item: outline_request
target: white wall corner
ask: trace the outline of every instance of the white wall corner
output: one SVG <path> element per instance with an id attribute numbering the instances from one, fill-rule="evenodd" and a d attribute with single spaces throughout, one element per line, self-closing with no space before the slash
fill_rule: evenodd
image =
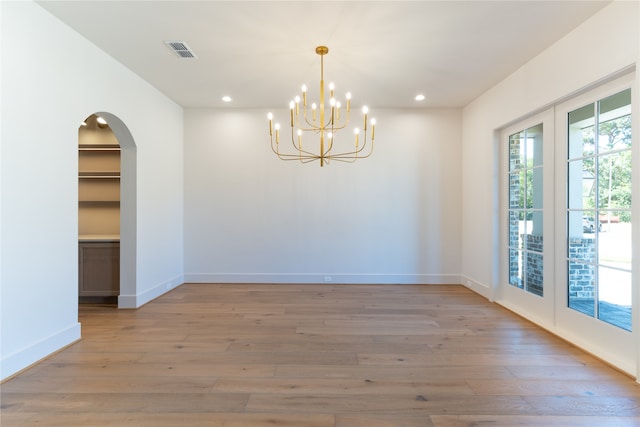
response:
<path id="1" fill-rule="evenodd" d="M 133 295 L 119 295 L 118 300 L 118 308 L 123 309 L 136 309 L 159 297 L 184 283 L 184 275 L 178 275 L 171 279 L 163 282 L 142 293 Z"/>
<path id="2" fill-rule="evenodd" d="M 463 274 L 461 281 L 462 285 L 484 297 L 489 301 L 493 302 L 493 292 L 491 286 L 485 284 L 475 280 Z"/>

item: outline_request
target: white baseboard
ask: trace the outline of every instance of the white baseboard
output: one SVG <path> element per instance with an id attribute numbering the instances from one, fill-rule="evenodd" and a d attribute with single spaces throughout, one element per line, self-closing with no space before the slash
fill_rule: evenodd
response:
<path id="1" fill-rule="evenodd" d="M 307 274 L 229 274 L 207 273 L 187 273 L 184 277 L 185 282 L 196 283 L 291 283 L 324 284 L 332 283 L 339 284 L 460 284 L 461 276 L 456 274 L 433 275 L 427 274 L 410 275 L 358 274 L 337 274 L 329 273 Z"/>
<path id="2" fill-rule="evenodd" d="M 155 299 L 169 291 L 184 283 L 183 275 L 179 275 L 169 280 L 161 283 L 148 290 L 135 295 L 119 295 L 118 300 L 118 308 L 125 309 L 133 309 L 138 308 L 147 303 Z"/>
<path id="3" fill-rule="evenodd" d="M 462 275 L 460 283 L 466 287 L 484 297 L 490 301 L 493 301 L 493 292 L 490 286 L 479 282 L 472 279 L 464 275 Z"/>
<path id="4" fill-rule="evenodd" d="M 559 328 L 547 329 L 552 333 L 569 342 L 579 348 L 599 358 L 636 379 L 637 383 L 640 379 L 635 364 L 621 357 L 610 349 L 602 346 L 592 340 L 586 339 L 572 331 L 563 328 Z"/>
<path id="5" fill-rule="evenodd" d="M 3 380 L 27 368 L 37 362 L 57 351 L 77 341 L 81 338 L 81 327 L 80 323 L 75 323 L 69 327 L 32 344 L 27 347 L 6 356 L 2 358 L 0 365 L 0 380 Z"/>

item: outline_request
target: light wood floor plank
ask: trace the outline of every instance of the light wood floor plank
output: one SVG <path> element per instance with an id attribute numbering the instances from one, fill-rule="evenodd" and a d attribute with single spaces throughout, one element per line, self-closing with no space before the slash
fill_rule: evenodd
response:
<path id="1" fill-rule="evenodd" d="M 465 380 L 451 380 L 447 379 L 427 381 L 422 382 L 413 380 L 400 381 L 396 380 L 378 380 L 309 378 L 225 378 L 216 380 L 212 388 L 217 392 L 242 393 L 249 393 L 265 395 L 275 394 L 280 395 L 308 395 L 312 396 L 325 395 L 359 395 L 363 396 L 380 395 L 431 395 L 462 396 L 475 394 Z"/>
<path id="2" fill-rule="evenodd" d="M 336 416 L 336 427 L 435 427 L 428 416 L 410 417 L 412 416 L 402 416 L 394 415 L 390 416 L 378 414 L 371 415 L 361 414 L 346 414 Z"/>
<path id="3" fill-rule="evenodd" d="M 636 417 L 605 417 L 583 416 L 576 415 L 572 416 L 543 416 L 539 415 L 531 416 L 476 416 L 454 415 L 435 415 L 431 417 L 433 423 L 433 427 L 476 427 L 480 426 L 503 427 L 519 427 L 523 426 L 530 427 L 637 427 L 640 423 L 640 418 Z"/>
<path id="4" fill-rule="evenodd" d="M 168 413 L 158 414 L 136 413 L 68 412 L 64 413 L 35 414 L 31 413 L 3 415 L 2 421 L 8 425 L 59 427 L 77 426 L 90 427 L 130 426 L 141 427 L 165 427 L 188 426 L 225 427 L 332 427 L 336 425 L 334 416 L 326 414 L 261 414 L 239 413 Z"/>
<path id="5" fill-rule="evenodd" d="M 290 413 L 310 411 L 314 412 L 340 414 L 349 413 L 382 414 L 428 415 L 449 413 L 453 407 L 458 414 L 536 414 L 536 410 L 520 396 L 493 396 L 489 397 L 472 395 L 458 396 L 452 395 L 446 396 L 404 395 L 355 395 L 351 396 L 339 395 L 298 395 L 294 396 L 282 394 L 251 394 L 246 410 L 254 412 L 279 412 Z"/>
<path id="6" fill-rule="evenodd" d="M 623 427 L 640 425 L 640 384 L 571 345 L 510 312 L 457 285 L 403 285 L 185 284 L 139 309 L 122 311 L 105 305 L 81 305 L 79 315 L 84 339 L 0 385 L 2 427 L 25 426 L 109 426 L 162 427 L 179 425 L 225 427 L 469 427 L 478 425 L 552 427 Z"/>

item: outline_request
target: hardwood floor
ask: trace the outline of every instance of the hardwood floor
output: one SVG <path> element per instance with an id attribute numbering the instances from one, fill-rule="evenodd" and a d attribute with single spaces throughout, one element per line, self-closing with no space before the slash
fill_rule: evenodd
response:
<path id="1" fill-rule="evenodd" d="M 248 285 L 186 284 L 137 310 L 117 310 L 111 306 L 80 306 L 83 340 L 1 385 L 1 426 L 192 426 L 415 427 L 505 426 L 619 427 L 640 425 L 640 385 L 591 356 L 460 286 L 414 285 Z"/>

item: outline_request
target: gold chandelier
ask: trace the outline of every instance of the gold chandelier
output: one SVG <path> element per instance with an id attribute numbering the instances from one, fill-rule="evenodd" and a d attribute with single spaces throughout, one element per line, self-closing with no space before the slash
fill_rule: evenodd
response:
<path id="1" fill-rule="evenodd" d="M 273 113 L 268 113 L 270 141 L 273 152 L 282 160 L 297 160 L 303 163 L 319 160 L 321 167 L 333 160 L 344 162 L 354 162 L 358 159 L 368 157 L 372 154 L 375 135 L 375 119 L 368 120 L 368 109 L 365 105 L 362 109 L 363 118 L 362 141 L 360 141 L 360 129 L 354 128 L 354 144 L 340 152 L 334 146 L 337 132 L 346 128 L 349 123 L 351 104 L 351 93 L 345 93 L 346 105 L 343 113 L 341 103 L 335 99 L 334 94 L 335 87 L 333 83 L 329 83 L 329 106 L 325 102 L 324 73 L 324 56 L 330 51 L 324 46 L 318 46 L 315 51 L 321 58 L 321 63 L 319 105 L 313 102 L 309 110 L 307 102 L 307 85 L 302 85 L 302 99 L 298 95 L 290 103 L 291 148 L 285 148 L 282 152 L 280 144 L 280 123 L 273 124 Z M 303 140 L 303 135 L 306 131 L 319 135 L 319 144 L 317 151 L 308 148 L 311 144 Z M 371 126 L 370 141 L 367 137 L 368 122 Z"/>

